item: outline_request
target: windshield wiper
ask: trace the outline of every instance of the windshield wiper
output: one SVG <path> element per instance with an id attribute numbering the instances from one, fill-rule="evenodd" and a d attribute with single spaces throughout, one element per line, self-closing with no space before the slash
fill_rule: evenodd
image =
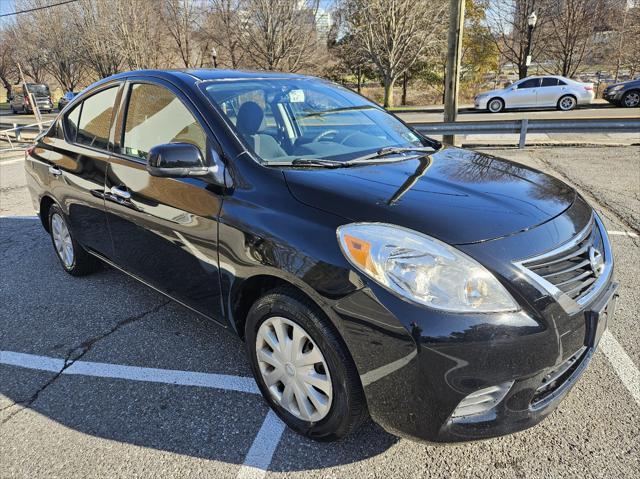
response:
<path id="1" fill-rule="evenodd" d="M 293 166 L 311 166 L 333 168 L 339 168 L 345 166 L 345 162 L 330 160 L 314 158 L 297 158 L 290 161 L 267 161 L 263 164 L 270 167 Z"/>
<path id="2" fill-rule="evenodd" d="M 370 160 L 381 160 L 377 162 L 401 161 L 418 158 L 426 155 L 415 155 L 395 157 L 394 159 L 384 157 L 394 154 L 398 154 L 406 152 L 422 152 L 429 153 L 434 151 L 434 147 L 386 147 L 372 153 L 355 158 L 344 163 L 348 165 L 367 163 L 374 163 Z"/>

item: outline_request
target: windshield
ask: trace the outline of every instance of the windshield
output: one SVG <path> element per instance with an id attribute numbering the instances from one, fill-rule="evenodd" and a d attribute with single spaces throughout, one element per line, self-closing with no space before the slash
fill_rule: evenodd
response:
<path id="1" fill-rule="evenodd" d="M 49 96 L 49 89 L 47 85 L 41 84 L 27 84 L 27 87 L 28 91 L 37 96 Z"/>
<path id="2" fill-rule="evenodd" d="M 203 82 L 202 88 L 234 128 L 250 149 L 266 162 L 276 162 L 305 158 L 347 161 L 386 147 L 415 147 L 432 146 L 426 139 L 422 139 L 398 120 L 373 103 L 347 89 L 321 80 L 308 78 L 292 79 L 258 79 Z"/>

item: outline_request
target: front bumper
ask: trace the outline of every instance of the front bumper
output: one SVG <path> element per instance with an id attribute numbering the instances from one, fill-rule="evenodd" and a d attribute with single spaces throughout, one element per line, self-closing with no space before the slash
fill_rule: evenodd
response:
<path id="1" fill-rule="evenodd" d="M 519 286 L 510 290 L 523 309 L 518 313 L 464 315 L 439 312 L 411 304 L 373 284 L 337 302 L 333 307 L 345 328 L 344 335 L 359 370 L 372 418 L 385 429 L 395 434 L 435 442 L 455 442 L 482 439 L 513 433 L 534 426 L 552 412 L 586 369 L 597 346 L 595 338 L 602 334 L 602 328 L 594 327 L 592 310 L 600 311 L 616 292 L 611 275 L 596 296 L 579 311 L 569 314 L 555 301 L 546 297 L 534 297 L 534 287 Z M 495 250 L 513 250 L 516 243 L 522 248 L 560 230 L 572 216 L 583 227 L 587 209 L 582 201 L 582 206 L 528 232 L 495 242 Z M 480 415 L 452 418 L 452 414 L 463 399 L 480 390 L 505 383 L 512 383 L 505 397 L 490 410 Z M 467 254 L 475 248 L 489 249 L 485 244 L 466 247 Z M 575 234 L 567 230 L 565 239 Z"/>
<path id="2" fill-rule="evenodd" d="M 613 91 L 609 91 L 605 90 L 603 94 L 603 98 L 607 101 L 614 104 L 620 103 L 624 92 L 621 90 Z"/>

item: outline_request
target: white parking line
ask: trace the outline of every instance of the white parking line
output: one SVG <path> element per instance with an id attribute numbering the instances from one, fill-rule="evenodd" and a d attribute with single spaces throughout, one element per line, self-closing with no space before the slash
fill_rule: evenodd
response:
<path id="1" fill-rule="evenodd" d="M 608 231 L 607 233 L 610 235 L 615 235 L 626 236 L 634 238 L 638 238 L 638 234 L 632 232 L 622 231 Z"/>
<path id="2" fill-rule="evenodd" d="M 272 410 L 269 410 L 264 422 L 255 438 L 242 466 L 237 475 L 237 479 L 261 479 L 265 476 L 281 437 L 285 427 L 285 425 Z"/>
<path id="3" fill-rule="evenodd" d="M 0 215 L 0 219 L 6 219 L 25 220 L 33 220 L 38 219 L 38 217 L 34 215 L 35 216 L 14 216 L 4 215 Z"/>
<path id="4" fill-rule="evenodd" d="M 618 376 L 624 385 L 629 391 L 638 405 L 640 405 L 640 372 L 631 359 L 626 353 L 623 348 L 608 330 L 604 332 L 599 344 L 600 349 L 603 351 Z"/>
<path id="5" fill-rule="evenodd" d="M 261 394 L 253 378 L 218 374 L 142 367 L 81 361 L 77 361 L 67 368 L 63 370 L 65 360 L 61 359 L 9 351 L 0 351 L 0 364 L 4 364 L 33 369 L 72 375 L 78 375 L 170 384 L 211 388 L 257 394 Z"/>

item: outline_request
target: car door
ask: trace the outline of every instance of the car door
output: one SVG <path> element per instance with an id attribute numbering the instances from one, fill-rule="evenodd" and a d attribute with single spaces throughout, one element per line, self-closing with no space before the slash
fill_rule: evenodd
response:
<path id="1" fill-rule="evenodd" d="M 555 107 L 561 95 L 561 87 L 559 84 L 559 79 L 554 77 L 544 77 L 539 88 L 537 90 L 537 105 L 541 107 Z"/>
<path id="2" fill-rule="evenodd" d="M 88 95 L 61 118 L 44 142 L 49 144 L 46 158 L 48 162 L 47 169 L 49 189 L 66 214 L 73 233 L 77 241 L 87 249 L 97 252 L 108 259 L 112 254 L 112 246 L 106 222 L 104 198 L 104 186 L 109 157 L 112 146 L 110 141 L 114 110 L 120 94 L 121 83 L 117 82 L 104 85 Z"/>
<path id="3" fill-rule="evenodd" d="M 185 96 L 171 85 L 160 80 L 151 82 L 143 79 L 129 82 L 123 100 L 116 133 L 116 152 L 110 161 L 106 183 L 106 207 L 109 226 L 114 246 L 114 263 L 148 284 L 197 311 L 221 322 L 223 318 L 218 269 L 218 217 L 222 202 L 222 194 L 205 180 L 197 178 L 163 178 L 151 176 L 146 169 L 148 151 L 154 146 L 174 142 L 188 142 L 197 146 L 205 159 L 209 148 L 214 148 L 215 141 L 197 111 Z"/>
<path id="4" fill-rule="evenodd" d="M 538 88 L 540 84 L 540 78 L 529 78 L 531 79 L 526 79 L 514 85 L 510 93 L 507 97 L 506 104 L 506 108 L 528 108 L 537 106 L 537 102 L 536 97 Z"/>

